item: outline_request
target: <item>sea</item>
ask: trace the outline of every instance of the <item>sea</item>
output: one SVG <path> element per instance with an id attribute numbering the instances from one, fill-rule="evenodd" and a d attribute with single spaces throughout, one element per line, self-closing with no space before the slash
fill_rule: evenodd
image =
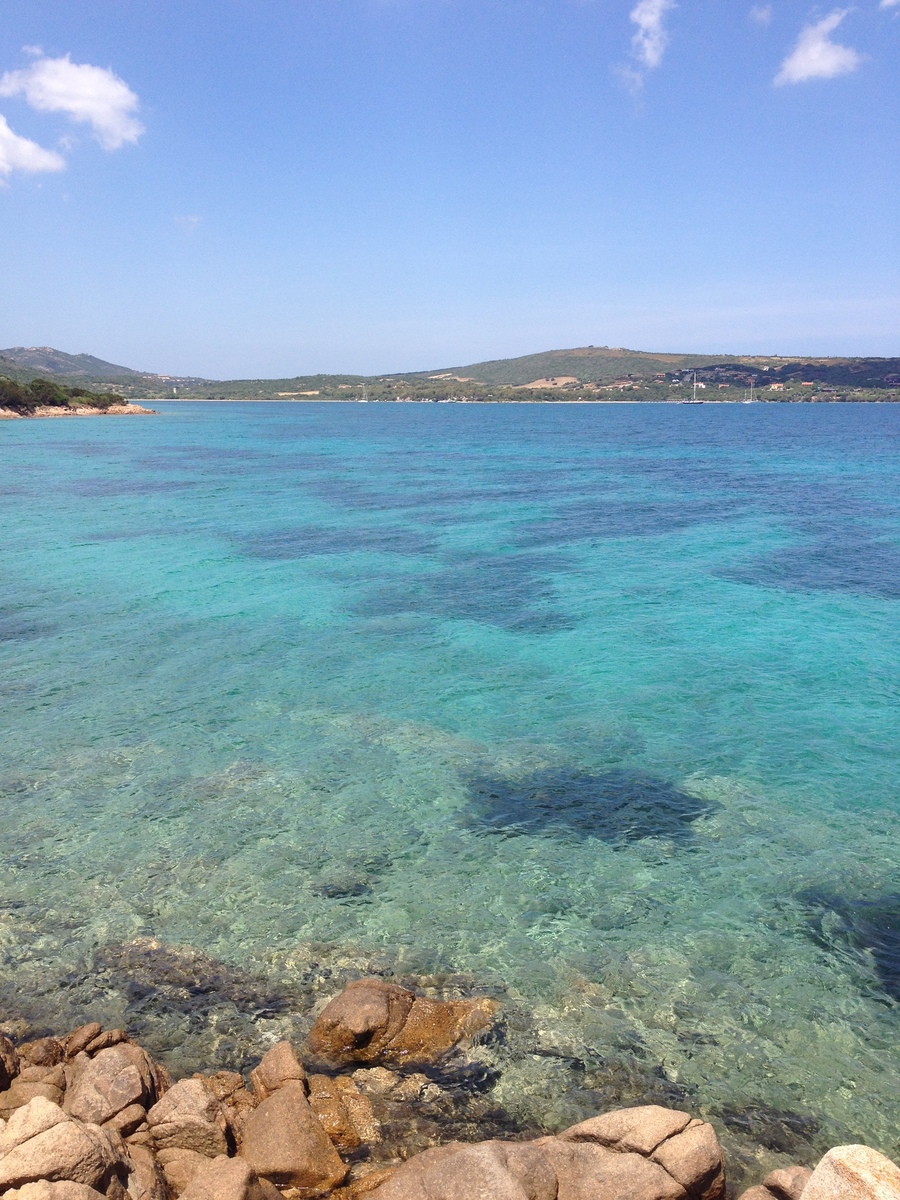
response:
<path id="1" fill-rule="evenodd" d="M 814 1161 L 831 1144 L 862 1141 L 896 1157 L 900 1124 L 900 767 L 900 407 L 888 404 L 371 404 L 156 402 L 156 417 L 4 421 L 0 435 L 0 1026 L 16 1035 L 61 1030 L 91 1017 L 130 1028 L 177 1070 L 244 1065 L 309 1016 L 348 979 L 369 972 L 414 983 L 434 995 L 494 994 L 504 1020 L 456 1083 L 478 1089 L 514 1128 L 557 1129 L 602 1109 L 649 1099 L 706 1115 L 748 1162 Z"/>

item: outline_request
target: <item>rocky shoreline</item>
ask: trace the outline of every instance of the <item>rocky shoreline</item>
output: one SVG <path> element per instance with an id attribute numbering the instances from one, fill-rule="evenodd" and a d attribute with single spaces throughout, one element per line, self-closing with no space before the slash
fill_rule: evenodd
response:
<path id="1" fill-rule="evenodd" d="M 158 415 L 157 411 L 132 403 L 112 404 L 104 408 L 88 406 L 68 407 L 53 405 L 40 405 L 31 410 L 21 411 L 0 407 L 0 419 L 17 419 L 73 417 L 117 415 Z"/>
<path id="2" fill-rule="evenodd" d="M 497 1030 L 499 1004 L 489 997 L 437 1000 L 379 977 L 353 980 L 320 1011 L 300 1051 L 289 1040 L 276 1041 L 246 1075 L 226 1069 L 176 1080 L 122 1029 L 105 1030 L 95 1021 L 62 1036 L 47 1035 L 17 1044 L 0 1034 L 0 1193 L 12 1200 L 264 1200 L 315 1198 L 397 1200 L 722 1200 L 735 1194 L 726 1181 L 726 1159 L 713 1124 L 688 1112 L 651 1103 L 600 1113 L 556 1134 L 522 1139 L 455 1140 L 446 1085 L 447 1069 L 464 1072 L 470 1049 Z M 814 1168 L 798 1165 L 781 1167 L 742 1193 L 744 1200 L 900 1200 L 900 1168 L 865 1145 L 831 1148 Z"/>

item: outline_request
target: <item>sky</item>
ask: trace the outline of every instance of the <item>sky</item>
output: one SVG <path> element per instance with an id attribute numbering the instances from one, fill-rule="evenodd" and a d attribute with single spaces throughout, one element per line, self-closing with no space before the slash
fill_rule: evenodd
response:
<path id="1" fill-rule="evenodd" d="M 900 0 L 860 0 L 844 7 L 796 0 L 180 0 L 5 0 L 0 40 L 0 346 L 48 345 L 149 371 L 223 378 L 425 370 L 578 345 L 715 353 L 900 355 Z"/>

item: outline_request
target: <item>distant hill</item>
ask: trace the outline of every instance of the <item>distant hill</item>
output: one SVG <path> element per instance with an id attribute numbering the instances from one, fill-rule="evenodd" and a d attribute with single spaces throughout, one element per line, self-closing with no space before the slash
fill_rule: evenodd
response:
<path id="1" fill-rule="evenodd" d="M 589 347 L 555 350 L 514 358 L 489 361 L 415 374 L 433 377 L 440 375 L 469 379 L 494 386 L 521 387 L 535 382 L 570 378 L 581 383 L 607 384 L 619 379 L 651 380 L 656 375 L 672 376 L 692 369 L 724 379 L 730 374 L 762 372 L 771 379 L 805 378 L 861 386 L 883 384 L 886 376 L 897 376 L 900 371 L 900 358 L 806 358 L 798 356 L 736 356 L 642 352 L 621 348 Z"/>
<path id="2" fill-rule="evenodd" d="M 643 352 L 622 348 L 589 346 L 551 351 L 436 370 L 371 376 L 321 375 L 276 379 L 215 380 L 141 372 L 85 354 L 73 355 L 47 347 L 0 349 L 0 374 L 23 384 L 39 376 L 72 386 L 112 389 L 129 399 L 338 400 L 370 399 L 375 401 L 444 399 L 556 401 L 570 399 L 600 399 L 659 400 L 683 398 L 685 386 L 715 389 L 717 399 L 739 400 L 747 387 L 767 388 L 766 399 L 900 399 L 900 358 L 811 358 L 780 356 L 737 356 Z"/>
<path id="3" fill-rule="evenodd" d="M 56 375 L 74 378 L 119 378 L 123 376 L 135 376 L 143 374 L 130 368 L 110 363 L 88 354 L 70 354 L 48 347 L 15 347 L 0 350 L 0 359 L 5 359 L 20 368 L 50 376 Z"/>

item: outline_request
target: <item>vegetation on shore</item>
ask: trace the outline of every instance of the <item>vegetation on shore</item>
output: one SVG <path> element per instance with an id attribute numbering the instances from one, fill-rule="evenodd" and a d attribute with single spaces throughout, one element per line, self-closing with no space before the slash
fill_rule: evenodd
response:
<path id="1" fill-rule="evenodd" d="M 22 414 L 33 413 L 38 407 L 81 408 L 86 407 L 104 410 L 127 402 L 119 395 L 108 392 L 97 392 L 78 386 L 68 386 L 46 378 L 34 378 L 28 383 L 22 383 L 15 380 L 0 376 L 0 407 Z"/>

